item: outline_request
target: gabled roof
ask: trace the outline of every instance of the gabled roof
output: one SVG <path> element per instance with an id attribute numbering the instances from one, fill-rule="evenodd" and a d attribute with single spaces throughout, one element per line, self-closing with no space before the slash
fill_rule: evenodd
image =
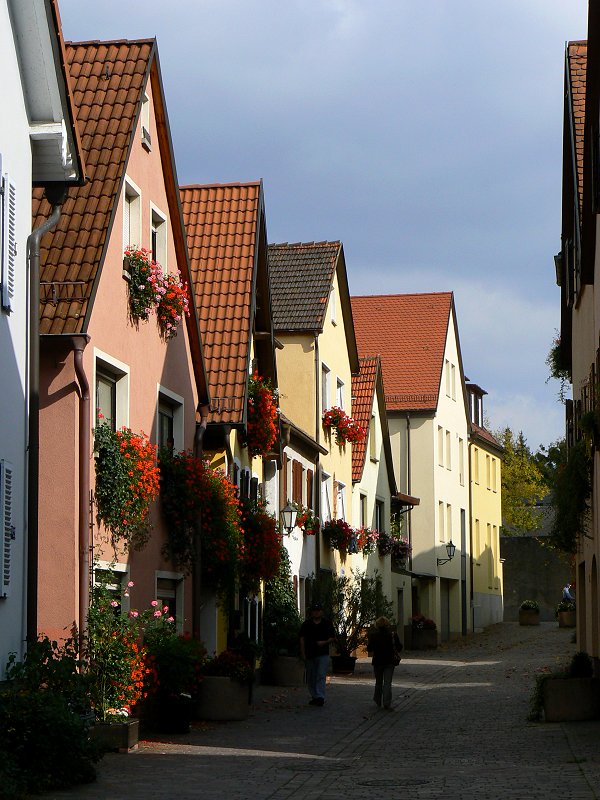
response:
<path id="1" fill-rule="evenodd" d="M 275 333 L 319 333 L 323 331 L 326 313 L 334 278 L 337 273 L 341 309 L 345 327 L 351 373 L 358 373 L 358 357 L 343 247 L 340 241 L 270 244 L 268 248 L 272 293 L 273 322 Z"/>
<path id="2" fill-rule="evenodd" d="M 367 449 L 369 426 L 372 414 L 379 366 L 379 357 L 369 357 L 360 359 L 360 372 L 352 377 L 352 417 L 367 433 L 362 442 L 352 443 L 352 481 L 359 481 L 362 477 Z"/>
<path id="3" fill-rule="evenodd" d="M 183 215 L 186 227 L 194 296 L 198 311 L 211 399 L 211 420 L 226 423 L 243 423 L 245 418 L 245 404 L 249 367 L 254 297 L 264 212 L 262 184 L 258 182 L 181 186 Z"/>
<path id="4" fill-rule="evenodd" d="M 352 297 L 352 310 L 360 357 L 380 355 L 385 375 L 385 403 L 388 411 L 409 410 L 435 410 L 437 406 L 450 314 L 453 307 L 452 292 L 439 293 L 365 296 Z"/>
<path id="5" fill-rule="evenodd" d="M 90 42 L 65 45 L 89 183 L 71 190 L 62 208 L 61 218 L 57 226 L 41 240 L 41 305 L 40 333 L 46 334 L 81 333 L 87 329 L 96 285 L 99 277 L 114 211 L 117 205 L 132 137 L 155 46 L 154 40 L 138 41 Z M 33 201 L 33 226 L 37 226 L 48 217 L 51 208 L 39 190 L 35 190 Z M 60 289 L 57 302 L 44 302 L 46 295 L 45 288 L 52 285 Z"/>
<path id="6" fill-rule="evenodd" d="M 567 67 L 568 95 L 570 99 L 570 109 L 573 139 L 574 157 L 576 170 L 575 181 L 578 196 L 577 200 L 580 212 L 582 211 L 583 191 L 584 143 L 586 92 L 587 46 L 587 41 L 575 41 L 567 44 Z"/>
<path id="7" fill-rule="evenodd" d="M 474 422 L 470 422 L 470 428 L 471 436 L 492 447 L 500 453 L 504 453 L 504 449 L 498 440 L 485 428 L 480 426 Z"/>

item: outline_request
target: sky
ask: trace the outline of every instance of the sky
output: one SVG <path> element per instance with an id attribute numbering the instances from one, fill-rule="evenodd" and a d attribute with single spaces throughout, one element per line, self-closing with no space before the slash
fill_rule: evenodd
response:
<path id="1" fill-rule="evenodd" d="M 533 451 L 564 435 L 564 409 L 558 399 L 559 383 L 549 378 L 545 360 L 559 326 L 559 290 L 556 286 L 553 257 L 560 249 L 563 93 L 565 41 L 587 38 L 586 0 L 312 0 L 101 0 L 58 0 L 66 40 L 156 38 L 180 184 L 263 180 L 269 242 L 342 240 L 351 295 L 454 291 L 464 374 L 487 391 L 484 408 L 492 431 L 508 426 L 523 433 Z"/>

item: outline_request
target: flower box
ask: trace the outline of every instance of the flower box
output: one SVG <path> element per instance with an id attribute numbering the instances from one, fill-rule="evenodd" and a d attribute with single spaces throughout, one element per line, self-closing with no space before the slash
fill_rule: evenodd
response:
<path id="1" fill-rule="evenodd" d="M 519 625 L 523 626 L 536 625 L 540 625 L 540 612 L 535 610 L 529 609 L 519 609 Z"/>
<path id="2" fill-rule="evenodd" d="M 544 719 L 548 722 L 580 721 L 600 718 L 600 680 L 595 678 L 566 678 L 548 678 L 544 680 L 543 693 Z"/>
<path id="3" fill-rule="evenodd" d="M 572 610 L 570 611 L 558 611 L 557 614 L 558 623 L 559 627 L 565 627 L 572 628 L 576 627 L 576 611 Z"/>
<path id="4" fill-rule="evenodd" d="M 412 628 L 411 633 L 411 649 L 416 650 L 421 650 L 436 649 L 438 645 L 437 630 L 428 628 Z"/>
<path id="5" fill-rule="evenodd" d="M 127 753 L 137 749 L 139 740 L 139 720 L 136 718 L 131 718 L 126 720 L 113 722 L 96 722 L 90 729 L 90 738 L 99 745 L 102 750 L 106 752 L 112 752 Z"/>
<path id="6" fill-rule="evenodd" d="M 247 718 L 249 713 L 249 686 L 228 677 L 216 676 L 205 676 L 200 686 L 199 697 L 197 705 L 197 715 L 199 719 L 213 721 L 224 721 L 243 720 Z"/>
<path id="7" fill-rule="evenodd" d="M 280 686 L 302 686 L 305 682 L 305 666 L 303 661 L 297 657 L 280 655 L 275 657 L 272 662 L 272 675 L 275 685 Z"/>

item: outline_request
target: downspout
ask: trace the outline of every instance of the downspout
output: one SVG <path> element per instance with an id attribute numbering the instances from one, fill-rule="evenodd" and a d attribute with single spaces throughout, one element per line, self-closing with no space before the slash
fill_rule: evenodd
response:
<path id="1" fill-rule="evenodd" d="M 314 332 L 314 358 L 315 380 L 315 441 L 320 445 L 320 437 L 321 417 L 320 408 L 321 404 L 320 391 L 319 354 L 318 338 L 318 333 Z M 320 519 L 321 507 L 321 488 L 322 484 L 320 458 L 318 450 L 315 462 L 315 485 L 313 489 L 315 509 L 315 516 Z M 321 537 L 320 526 L 315 535 L 315 578 L 319 575 L 321 559 L 320 558 Z"/>
<path id="2" fill-rule="evenodd" d="M 79 636 L 80 652 L 82 651 L 86 633 L 89 604 L 90 569 L 90 542 L 89 519 L 91 421 L 90 389 L 83 363 L 83 353 L 89 341 L 89 335 L 71 336 L 74 353 L 74 365 L 80 391 L 79 406 L 79 431 L 78 435 L 79 451 L 78 523 L 79 567 Z"/>
<path id="3" fill-rule="evenodd" d="M 407 435 L 406 439 L 407 443 L 407 466 L 406 470 L 407 478 L 407 494 L 411 497 L 411 440 L 410 433 L 411 431 L 410 416 L 409 412 L 406 412 L 406 427 Z M 410 552 L 410 569 L 412 572 L 412 518 L 411 520 L 412 509 L 410 506 L 407 514 L 408 532 L 408 542 L 411 547 Z"/>
<path id="4" fill-rule="evenodd" d="M 194 638 L 201 639 L 201 626 L 200 622 L 201 614 L 201 595 L 202 591 L 201 570 L 201 538 L 200 534 L 201 526 L 201 510 L 194 529 L 194 548 L 195 558 L 192 576 L 192 629 Z M 207 425 L 209 409 L 208 404 L 199 406 L 200 422 L 196 424 L 194 443 L 194 457 L 201 460 L 203 456 L 203 440 Z"/>
<path id="5" fill-rule="evenodd" d="M 27 510 L 27 544 L 26 637 L 29 647 L 37 641 L 38 625 L 39 525 L 39 382 L 40 346 L 39 335 L 40 261 L 40 246 L 43 235 L 55 227 L 60 218 L 62 204 L 66 196 L 66 186 L 61 183 L 62 191 L 51 197 L 47 188 L 46 196 L 52 207 L 51 215 L 47 220 L 31 232 L 27 240 L 27 251 L 29 263 L 29 414 L 28 423 Z"/>
<path id="6" fill-rule="evenodd" d="M 473 490 L 471 477 L 472 475 L 472 458 L 470 445 L 468 443 L 468 463 L 469 497 L 469 544 L 470 558 L 469 562 L 470 580 L 470 599 L 472 622 L 472 631 L 475 632 L 475 619 L 474 596 L 474 563 L 473 540 L 472 495 Z"/>

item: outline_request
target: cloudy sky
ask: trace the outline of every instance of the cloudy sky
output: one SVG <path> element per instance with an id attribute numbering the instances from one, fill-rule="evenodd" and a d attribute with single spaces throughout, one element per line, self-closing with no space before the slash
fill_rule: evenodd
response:
<path id="1" fill-rule="evenodd" d="M 560 248 L 560 212 L 564 52 L 565 41 L 586 38 L 587 3 L 583 0 L 328 0 L 101 0 L 59 0 L 65 37 L 73 40 L 157 37 L 180 183 L 264 180 L 269 241 L 342 240 L 352 294 L 454 291 L 465 374 L 487 390 L 486 413 L 493 429 L 506 425 L 523 432 L 533 450 L 563 435 L 563 409 L 557 399 L 558 383 L 547 379 L 545 359 L 559 324 L 559 291 L 554 282 L 553 256 Z"/>

